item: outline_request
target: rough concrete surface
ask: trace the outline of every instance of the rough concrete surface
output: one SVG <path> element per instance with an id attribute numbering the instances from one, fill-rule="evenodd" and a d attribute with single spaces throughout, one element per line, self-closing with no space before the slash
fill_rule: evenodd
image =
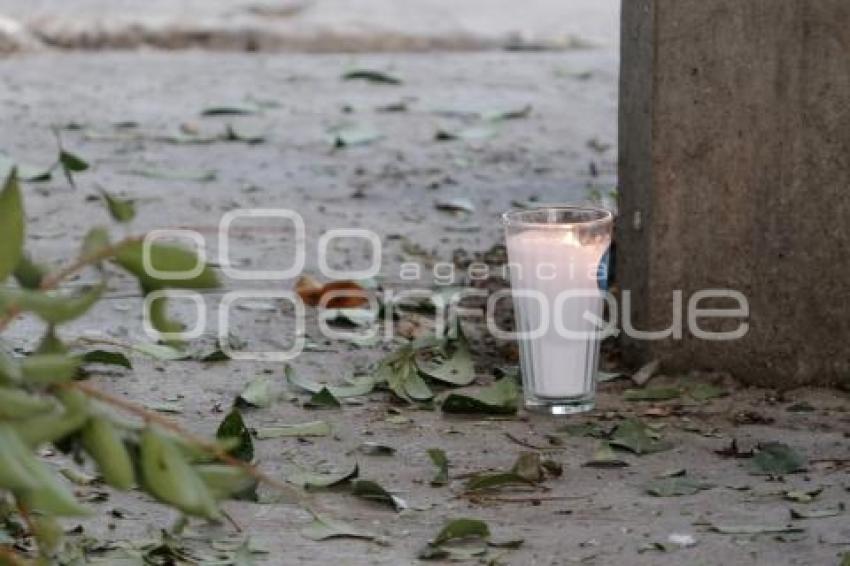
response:
<path id="1" fill-rule="evenodd" d="M 843 63 L 850 38 L 850 6 L 845 2 L 698 1 L 658 0 L 630 3 L 624 13 L 621 151 L 622 204 L 618 234 L 621 284 L 635 291 L 637 328 L 660 329 L 670 326 L 672 290 L 682 290 L 686 301 L 701 289 L 730 289 L 742 292 L 749 302 L 749 331 L 743 339 L 722 342 L 698 339 L 686 331 L 683 340 L 653 341 L 644 357 L 658 356 L 677 369 L 696 365 L 731 371 L 748 382 L 777 387 L 811 384 L 850 383 L 850 355 L 845 343 L 850 332 L 847 258 L 850 253 L 850 200 L 846 188 L 850 175 L 850 69 Z M 735 329 L 739 321 L 727 320 L 704 326 L 714 331 Z M 726 308 L 735 305 L 705 302 L 704 306 Z"/>
<path id="2" fill-rule="evenodd" d="M 199 47 L 234 50 L 355 51 L 378 51 L 440 49 L 467 49 L 511 45 L 562 47 L 588 42 L 600 45 L 617 45 L 619 1 L 615 0 L 529 0 L 520 3 L 507 0 L 420 0 L 412 1 L 380 0 L 288 0 L 281 2 L 241 0 L 158 0 L 141 3 L 134 0 L 0 0 L 0 14 L 16 21 L 48 46 L 76 48 L 122 48 L 148 45 L 163 48 Z"/>
<path id="3" fill-rule="evenodd" d="M 133 233 L 158 227 L 192 226 L 206 235 L 209 257 L 216 257 L 215 227 L 223 212 L 242 207 L 285 207 L 303 214 L 307 228 L 307 272 L 316 273 L 316 239 L 329 227 L 369 227 L 381 235 L 386 288 L 413 287 L 399 278 L 400 262 L 450 261 L 455 248 L 481 253 L 502 240 L 497 216 L 515 201 L 580 201 L 606 194 L 615 182 L 617 56 L 608 49 L 560 53 L 293 56 L 186 53 L 45 54 L 0 61 L 0 147 L 23 162 L 48 165 L 56 154 L 51 126 L 63 126 L 63 146 L 92 162 L 92 171 L 78 174 L 76 191 L 57 175 L 51 182 L 25 184 L 30 249 L 37 258 L 59 263 L 77 249 L 88 225 L 110 223 L 102 204 L 93 199 L 96 183 L 139 202 Z M 835 564 L 850 545 L 846 515 L 791 521 L 784 491 L 824 489 L 809 508 L 835 507 L 848 502 L 848 404 L 846 394 L 804 389 L 781 394 L 719 382 L 732 396 L 707 402 L 626 403 L 622 398 L 623 382 L 604 384 L 593 419 L 608 427 L 624 416 L 641 415 L 675 443 L 673 450 L 645 456 L 622 455 L 631 466 L 612 470 L 582 467 L 598 446 L 595 439 L 556 434 L 560 424 L 585 421 L 583 417 L 560 420 L 525 414 L 506 420 L 449 418 L 436 411 L 411 410 L 394 403 L 383 393 L 374 393 L 362 404 L 326 411 L 308 411 L 288 402 L 244 413 L 250 427 L 325 419 L 335 428 L 331 438 L 257 440 L 259 465 L 280 477 L 294 464 L 339 466 L 362 441 L 385 443 L 398 449 L 393 457 L 358 455 L 362 478 L 374 479 L 405 499 L 412 508 L 400 513 L 352 497 L 341 490 L 317 493 L 318 502 L 336 517 L 381 535 L 387 544 L 345 539 L 311 542 L 297 533 L 311 518 L 296 506 L 280 503 L 228 503 L 230 514 L 269 555 L 256 557 L 264 564 L 414 564 L 417 550 L 449 519 L 462 516 L 486 519 L 498 538 L 523 537 L 522 547 L 504 552 L 501 563 L 524 565 L 597 564 Z M 145 404 L 176 403 L 182 412 L 172 416 L 197 432 L 213 433 L 225 409 L 248 382 L 265 371 L 282 379 L 282 364 L 251 362 L 159 362 L 134 355 L 135 370 L 95 376 L 105 389 Z M 498 496 L 516 501 L 473 501 L 461 496 L 464 473 L 507 468 L 527 446 L 538 446 L 564 465 L 564 476 L 546 481 L 542 489 L 503 491 Z M 99 513 L 83 522 L 86 532 L 114 542 L 156 535 L 173 517 L 138 493 L 94 504 Z M 143 341 L 138 290 L 128 278 L 112 277 L 108 300 L 62 333 L 67 340 L 93 331 L 123 342 Z M 359 348 L 345 341 L 321 341 L 312 321 L 306 332 L 316 345 L 292 362 L 297 372 L 333 383 L 365 369 L 394 345 Z M 293 314 L 282 303 L 263 301 L 234 311 L 235 332 L 252 349 L 269 349 L 293 336 Z M 784 441 L 809 458 L 808 472 L 774 479 L 748 474 L 749 460 L 718 457 L 734 437 L 743 451 L 759 442 Z M 292 236 L 277 224 L 233 239 L 230 260 L 243 267 L 282 268 L 291 256 Z M 435 131 L 466 126 L 471 119 L 434 112 L 518 109 L 531 104 L 529 116 L 498 123 L 495 137 L 468 141 L 434 142 Z M 220 133 L 227 122 L 239 129 L 267 132 L 265 144 L 223 143 L 180 145 L 160 139 L 186 129 Z M 715 487 L 691 496 L 656 498 L 644 493 L 644 483 L 675 467 Z M 327 138 L 328 128 L 345 124 L 373 125 L 385 138 L 369 145 L 333 150 Z M 468 322 L 482 384 L 498 365 L 512 361 L 504 346 L 482 341 L 474 320 Z M 243 102 L 247 99 L 280 103 L 248 117 L 200 118 L 201 108 Z M 353 66 L 387 70 L 406 81 L 399 87 L 340 81 L 340 74 Z M 452 485 L 438 489 L 427 485 L 434 471 L 425 451 L 433 446 L 445 449 L 451 462 Z M 710 524 L 784 526 L 791 523 L 803 531 L 783 534 L 734 535 L 712 532 Z M 338 267 L 361 265 L 364 253 L 358 242 L 341 242 L 330 259 Z M 215 172 L 207 182 L 153 179 L 133 173 L 152 170 L 169 173 Z M 469 198 L 476 209 L 468 218 L 436 209 L 438 199 Z M 232 528 L 191 524 L 198 548 L 212 553 L 204 538 L 232 535 Z M 39 328 L 24 319 L 13 326 L 11 338 L 32 347 Z M 225 279 L 225 289 L 290 289 L 293 281 L 249 283 Z M 697 545 L 680 549 L 667 541 L 671 534 L 693 534 Z M 205 295 L 213 332 L 219 292 Z M 407 112 L 379 112 L 375 108 L 406 100 Z M 387 419 L 390 405 L 410 420 Z M 115 507 L 127 510 L 124 519 L 106 515 Z M 803 401 L 812 408 L 807 413 L 788 410 Z M 139 123 L 135 129 L 114 126 L 128 120 Z M 430 288 L 432 277 L 427 271 L 420 284 Z M 651 383 L 676 382 L 677 374 Z"/>

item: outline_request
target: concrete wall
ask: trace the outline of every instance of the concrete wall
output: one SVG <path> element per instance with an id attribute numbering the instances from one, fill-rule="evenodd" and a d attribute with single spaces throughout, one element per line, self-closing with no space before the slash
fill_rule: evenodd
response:
<path id="1" fill-rule="evenodd" d="M 850 377 L 850 3 L 846 0 L 627 0 L 623 1 L 620 130 L 620 216 L 618 226 L 618 274 L 622 288 L 633 290 L 635 325 L 641 328 L 663 328 L 671 322 L 671 290 L 682 289 L 686 299 L 701 288 L 730 288 L 742 291 L 750 301 L 750 331 L 744 339 L 728 342 L 711 342 L 695 339 L 685 330 L 684 339 L 650 343 L 625 340 L 628 359 L 636 362 L 660 356 L 668 369 L 711 368 L 728 370 L 746 382 L 778 387 L 836 383 Z"/>

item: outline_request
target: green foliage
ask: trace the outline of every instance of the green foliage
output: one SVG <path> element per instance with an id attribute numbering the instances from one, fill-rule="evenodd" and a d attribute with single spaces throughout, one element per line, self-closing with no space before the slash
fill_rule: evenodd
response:
<path id="1" fill-rule="evenodd" d="M 13 168 L 5 181 L 2 192 L 0 192 L 0 283 L 13 273 L 23 254 L 24 230 L 24 215 L 23 204 L 17 177 L 17 170 Z"/>
<path id="2" fill-rule="evenodd" d="M 55 518 L 83 516 L 91 511 L 78 501 L 67 480 L 41 461 L 36 452 L 50 444 L 63 451 L 72 450 L 78 463 L 92 462 L 105 484 L 123 491 L 139 486 L 151 496 L 187 515 L 213 520 L 221 519 L 220 500 L 252 493 L 256 482 L 248 468 L 234 465 L 211 445 L 195 446 L 193 442 L 151 425 L 140 430 L 103 413 L 100 403 L 91 402 L 92 388 L 78 386 L 75 380 L 85 378 L 80 366 L 84 363 L 114 364 L 132 370 L 131 363 L 123 354 L 98 350 L 81 354 L 70 351 L 62 341 L 56 327 L 85 315 L 102 297 L 106 288 L 104 262 L 109 259 L 138 280 L 143 293 L 170 288 L 210 288 L 219 285 L 215 273 L 206 265 L 200 265 L 199 273 L 187 280 L 169 280 L 168 272 L 191 270 L 198 262 L 196 254 L 173 245 L 155 244 L 151 249 L 151 263 L 166 276 L 149 274 L 142 262 L 142 240 L 134 237 L 111 245 L 108 230 L 94 227 L 86 236 L 76 265 L 51 277 L 25 253 L 25 216 L 16 170 L 12 167 L 0 193 L 0 303 L 0 331 L 21 315 L 36 317 L 48 326 L 37 350 L 21 357 L 0 340 L 0 499 L 13 498 L 17 505 L 31 513 L 33 531 L 45 561 L 62 546 L 62 528 Z M 251 438 L 237 411 L 224 435 L 240 439 L 231 452 L 239 459 L 252 460 Z M 95 268 L 101 283 L 73 292 L 53 288 L 67 277 L 87 268 Z M 57 163 L 73 185 L 72 174 L 89 168 L 87 162 L 62 149 Z M 114 219 L 122 223 L 133 219 L 133 204 L 103 193 Z M 165 301 L 155 301 L 151 310 L 156 328 L 173 331 L 182 325 L 167 318 Z"/>

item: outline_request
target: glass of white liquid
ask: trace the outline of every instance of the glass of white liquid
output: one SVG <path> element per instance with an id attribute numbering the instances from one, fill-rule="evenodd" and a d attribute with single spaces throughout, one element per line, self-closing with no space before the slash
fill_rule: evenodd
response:
<path id="1" fill-rule="evenodd" d="M 608 251 L 612 239 L 613 216 L 610 211 L 590 207 L 555 206 L 504 213 L 503 220 L 506 232 L 507 249 L 525 400 L 527 409 L 562 415 L 583 412 L 593 408 L 595 397 L 595 378 L 598 368 L 603 309 L 603 294 L 606 290 Z"/>

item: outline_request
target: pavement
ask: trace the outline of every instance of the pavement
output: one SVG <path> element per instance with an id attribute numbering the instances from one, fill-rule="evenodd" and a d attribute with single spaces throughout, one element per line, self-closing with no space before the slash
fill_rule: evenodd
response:
<path id="1" fill-rule="evenodd" d="M 421 0 L 400 2 L 396 0 L 286 0 L 274 2 L 258 0 L 153 0 L 142 4 L 134 0 L 0 0 L 0 39 L 0 52 L 39 47 L 77 48 L 81 49 L 141 47 L 174 48 L 194 47 L 246 51 L 296 51 L 305 52 L 463 50 L 510 46 L 529 48 L 561 48 L 587 44 L 613 46 L 618 42 L 619 0 L 527 0 L 520 3 L 509 0 Z"/>
<path id="2" fill-rule="evenodd" d="M 186 226 L 204 235 L 209 257 L 218 258 L 217 224 L 223 213 L 240 208 L 284 208 L 299 212 L 306 222 L 306 272 L 317 275 L 317 239 L 329 228 L 370 228 L 383 242 L 382 271 L 386 288 L 431 287 L 439 275 L 433 265 L 484 252 L 502 240 L 499 213 L 522 202 L 604 202 L 615 185 L 617 55 L 608 48 L 556 52 L 296 55 L 187 52 L 45 52 L 0 60 L 0 149 L 31 166 L 49 166 L 57 150 L 52 128 L 59 127 L 64 147 L 92 163 L 89 171 L 77 174 L 75 190 L 59 175 L 45 183 L 25 183 L 29 249 L 38 260 L 58 265 L 74 255 L 88 226 L 111 223 L 95 189 L 99 186 L 137 202 L 138 215 L 130 232 Z M 711 376 L 731 395 L 703 403 L 623 401 L 624 381 L 602 385 L 597 411 L 588 417 L 559 420 L 523 413 L 516 419 L 460 418 L 403 407 L 379 391 L 339 410 L 312 411 L 286 401 L 244 413 L 252 428 L 325 419 L 334 429 L 327 438 L 257 440 L 258 465 L 281 479 L 295 466 L 330 471 L 358 459 L 361 478 L 375 480 L 407 501 L 410 508 L 400 513 L 337 490 L 316 493 L 316 499 L 332 516 L 379 535 L 379 542 L 345 539 L 312 542 L 298 533 L 311 519 L 308 513 L 263 489 L 261 503 L 233 503 L 227 509 L 248 535 L 239 535 L 229 527 L 191 523 L 186 544 L 203 556 L 214 556 L 223 539 L 247 537 L 269 553 L 255 555 L 257 564 L 414 564 L 418 550 L 452 517 L 485 519 L 498 539 L 523 538 L 519 549 L 497 549 L 498 563 L 523 565 L 590 564 L 835 564 L 850 545 L 850 534 L 842 505 L 848 505 L 848 401 L 845 393 L 814 390 L 786 392 L 741 388 L 722 376 Z M 134 370 L 102 372 L 93 379 L 108 391 L 166 411 L 195 432 L 212 434 L 234 397 L 259 374 L 283 380 L 282 364 L 266 362 L 164 362 L 133 354 Z M 137 546 L 153 538 L 175 517 L 138 493 L 111 494 L 82 525 L 85 533 L 118 545 Z M 585 468 L 599 441 L 558 432 L 562 424 L 590 421 L 609 427 L 632 415 L 650 422 L 675 447 L 654 455 L 621 454 L 628 468 Z M 141 324 L 141 298 L 132 280 L 115 275 L 107 298 L 88 317 L 63 329 L 65 340 L 94 335 L 129 344 L 148 341 Z M 306 332 L 313 346 L 292 362 L 297 373 L 335 384 L 368 367 L 397 346 L 393 341 L 366 346 L 318 337 L 312 311 Z M 504 469 L 528 449 L 558 460 L 565 472 L 536 489 L 504 490 L 491 499 L 463 495 L 466 474 Z M 294 337 L 294 314 L 281 303 L 261 300 L 234 310 L 233 332 L 251 351 L 273 348 Z M 293 254 L 291 233 L 274 223 L 232 239 L 229 260 L 242 268 L 283 269 Z M 768 441 L 783 441 L 809 459 L 808 472 L 775 478 L 751 475 L 748 460 L 718 456 L 734 438 L 744 451 Z M 468 324 L 481 383 L 512 358 L 510 345 L 487 341 L 474 321 Z M 691 496 L 655 497 L 645 492 L 647 482 L 682 468 L 691 479 L 714 486 Z M 340 241 L 329 258 L 335 268 L 360 267 L 364 259 L 363 241 Z M 440 489 L 428 485 L 433 471 L 426 449 L 443 447 L 451 463 L 451 484 Z M 223 291 L 291 289 L 293 280 L 249 282 L 225 278 Z M 352 69 L 380 70 L 403 81 L 399 86 L 340 79 Z M 11 328 L 10 341 L 32 348 L 41 330 L 34 322 L 22 319 Z M 244 136 L 264 135 L 264 143 L 216 140 L 191 144 L 187 136 L 216 137 L 229 125 Z M 210 328 L 198 347 L 211 348 L 221 293 L 204 294 Z M 252 115 L 203 117 L 202 110 L 216 106 L 250 106 Z M 395 456 L 371 456 L 352 451 L 365 441 L 394 447 Z M 401 278 L 403 263 L 422 265 L 418 281 Z M 818 494 L 806 505 L 786 499 L 789 490 Z M 802 505 L 821 518 L 791 520 L 790 509 Z M 372 142 L 340 148 L 331 143 L 339 135 Z M 437 132 L 468 132 L 465 139 L 437 141 Z M 461 202 L 467 213 L 444 210 L 445 202 Z M 188 321 L 192 311 L 181 302 L 174 310 Z M 81 486 L 77 491 L 93 497 L 98 488 Z M 68 464 L 56 454 L 48 460 L 58 466 Z M 780 530 L 746 535 L 742 529 Z M 684 376 L 656 377 L 661 384 Z"/>

